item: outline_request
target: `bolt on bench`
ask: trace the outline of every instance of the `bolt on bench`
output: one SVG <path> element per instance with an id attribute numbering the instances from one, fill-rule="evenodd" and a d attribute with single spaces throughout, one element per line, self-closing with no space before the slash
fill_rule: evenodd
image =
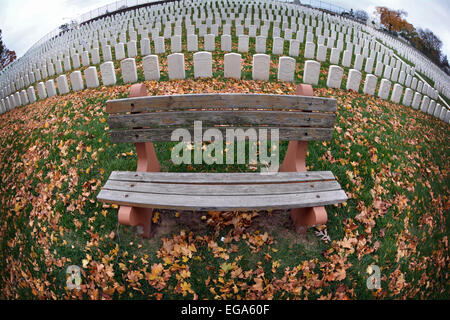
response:
<path id="1" fill-rule="evenodd" d="M 150 237 L 152 214 L 152 208 L 205 211 L 290 209 L 290 215 L 298 232 L 305 231 L 307 227 L 327 223 L 327 213 L 323 206 L 344 202 L 348 198 L 331 172 L 306 171 L 305 161 L 308 141 L 322 141 L 331 140 L 335 118 L 336 99 L 313 97 L 312 87 L 308 85 L 298 85 L 296 95 L 248 94 L 195 94 L 164 96 L 147 96 L 145 84 L 136 84 L 131 87 L 130 98 L 107 101 L 108 122 L 112 142 L 135 143 L 138 159 L 137 172 L 113 171 L 97 197 L 99 201 L 112 204 L 119 204 L 119 223 L 139 227 L 137 231 L 145 237 Z M 228 128 L 249 127 L 279 128 L 279 140 L 290 140 L 288 150 L 278 173 L 267 175 L 259 173 L 173 173 L 161 172 L 152 142 L 171 141 L 171 132 L 177 128 L 192 130 L 194 120 L 201 120 L 208 127 L 214 127 L 224 131 Z"/>

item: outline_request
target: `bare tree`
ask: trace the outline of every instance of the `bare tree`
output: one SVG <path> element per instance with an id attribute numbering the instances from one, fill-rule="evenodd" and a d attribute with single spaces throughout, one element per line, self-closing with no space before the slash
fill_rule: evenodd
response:
<path id="1" fill-rule="evenodd" d="M 1 70 L 16 59 L 16 55 L 15 51 L 12 51 L 6 48 L 5 44 L 3 43 L 2 36 L 2 30 L 0 30 L 0 70 Z"/>

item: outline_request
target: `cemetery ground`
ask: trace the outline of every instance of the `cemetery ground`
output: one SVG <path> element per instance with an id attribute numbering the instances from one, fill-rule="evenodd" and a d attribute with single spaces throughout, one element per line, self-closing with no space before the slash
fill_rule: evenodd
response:
<path id="1" fill-rule="evenodd" d="M 287 212 L 280 210 L 269 212 L 182 212 L 156 209 L 151 239 L 140 239 L 133 228 L 117 224 L 117 206 L 104 205 L 95 199 L 113 169 L 135 171 L 137 158 L 133 144 L 112 144 L 108 136 L 105 108 L 106 100 L 127 97 L 130 85 L 123 85 L 118 77 L 118 86 L 102 87 L 50 98 L 0 115 L 0 249 L 0 298 L 61 299 L 355 299 L 448 299 L 448 233 L 450 132 L 448 124 L 422 112 L 356 92 L 325 88 L 327 64 L 323 62 L 319 83 L 314 95 L 338 99 L 338 110 L 332 141 L 309 143 L 307 159 L 308 170 L 332 170 L 350 199 L 346 203 L 327 207 L 328 223 L 311 229 L 304 235 L 296 234 Z M 186 57 L 187 80 L 167 81 L 167 65 L 161 60 L 161 82 L 145 81 L 149 95 L 225 92 L 242 92 L 295 94 L 295 84 L 275 81 L 277 57 L 272 58 L 271 82 L 251 81 L 251 59 L 244 60 L 242 80 L 225 79 L 217 66 L 211 79 L 193 79 L 192 58 Z M 202 171 L 231 172 L 254 171 L 258 169 L 247 165 L 175 166 L 170 160 L 170 149 L 175 143 L 156 143 L 156 149 L 163 171 Z M 381 272 L 381 290 L 369 290 L 366 285 L 368 276 L 367 267 L 378 264 Z M 67 288 L 67 267 L 77 264 L 81 269 L 81 290 Z M 297 63 L 296 81 L 301 82 L 302 71 Z M 283 159 L 288 142 L 282 142 L 280 150 Z M 222 65 L 219 54 L 214 59 Z"/>

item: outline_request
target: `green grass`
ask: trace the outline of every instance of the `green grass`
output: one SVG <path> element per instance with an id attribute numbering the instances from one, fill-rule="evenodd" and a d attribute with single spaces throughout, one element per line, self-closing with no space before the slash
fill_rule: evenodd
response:
<path id="1" fill-rule="evenodd" d="M 331 142 L 310 142 L 307 159 L 308 170 L 331 170 L 351 198 L 344 204 L 327 207 L 328 225 L 309 230 L 304 237 L 295 233 L 287 212 L 179 212 L 160 210 L 150 239 L 140 239 L 133 228 L 117 224 L 117 206 L 102 205 L 95 197 L 113 170 L 136 170 L 136 154 L 133 144 L 114 144 L 109 140 L 105 109 L 106 100 L 128 96 L 129 85 L 123 85 L 119 62 L 115 61 L 117 85 L 50 98 L 0 116 L 0 255 L 0 297 L 7 299 L 27 298 L 32 299 L 193 299 L 306 299 L 329 298 L 346 299 L 447 299 L 448 243 L 449 130 L 447 124 L 420 112 L 358 93 L 325 89 L 330 56 L 321 67 L 316 95 L 337 98 L 338 104 L 337 121 Z M 270 82 L 252 81 L 252 58 L 255 53 L 255 39 L 250 39 L 249 52 L 242 54 L 242 80 L 223 79 L 223 53 L 217 36 L 213 62 L 213 79 L 193 79 L 193 52 L 185 52 L 186 81 L 168 81 L 167 56 L 170 52 L 170 41 L 166 41 L 166 53 L 159 55 L 161 82 L 145 82 L 151 95 L 202 92 L 249 92 L 295 94 L 295 84 L 302 83 L 305 43 L 301 45 L 293 84 L 278 82 L 276 78 L 279 56 L 271 55 Z M 175 143 L 155 143 L 162 171 L 179 172 L 239 172 L 256 170 L 248 165 L 174 165 L 170 160 L 170 149 Z M 381 266 L 382 290 L 374 291 L 366 289 L 367 267 L 373 264 Z M 82 290 L 70 290 L 66 287 L 67 269 L 71 264 L 81 266 Z M 142 57 L 136 58 L 139 82 L 143 82 Z M 332 241 L 322 241 L 314 232 L 326 230 Z M 266 44 L 270 54 L 272 46 L 272 34 L 270 29 Z M 238 37 L 232 35 L 232 51 L 237 52 Z M 349 68 L 345 68 L 341 89 L 345 89 Z M 280 158 L 284 157 L 287 141 L 280 146 Z M 199 51 L 203 50 L 203 37 L 199 37 Z M 289 52 L 289 43 L 285 41 L 284 55 Z M 186 48 L 185 29 L 181 44 Z"/>
<path id="2" fill-rule="evenodd" d="M 151 239 L 142 239 L 135 234 L 134 229 L 117 223 L 117 206 L 106 206 L 96 201 L 96 195 L 113 170 L 136 170 L 136 156 L 133 144 L 111 144 L 108 134 L 104 104 L 108 99 L 126 97 L 129 86 L 101 87 L 102 88 L 45 100 L 0 116 L 0 154 L 1 192 L 0 225 L 1 248 L 0 277 L 3 298 L 47 298 L 182 299 L 309 298 L 369 299 L 378 298 L 448 298 L 446 279 L 448 256 L 447 234 L 448 172 L 448 126 L 428 115 L 366 96 L 339 90 L 317 89 L 316 95 L 338 98 L 337 122 L 331 142 L 310 142 L 307 164 L 310 170 L 332 170 L 351 199 L 344 204 L 327 207 L 328 221 L 326 227 L 332 242 L 321 241 L 311 228 L 305 236 L 296 235 L 285 211 L 242 213 L 236 212 L 198 213 L 161 210 Z M 286 83 L 225 80 L 219 76 L 213 79 L 180 81 L 170 82 L 146 82 L 151 94 L 182 91 L 194 92 L 234 90 L 241 91 L 295 93 L 295 85 Z M 248 165 L 176 166 L 169 160 L 171 143 L 156 143 L 157 154 L 163 171 L 253 171 Z M 66 269 L 73 264 L 82 267 L 82 290 L 67 290 L 66 285 Z M 367 267 L 373 264 L 381 266 L 382 290 L 372 292 L 366 288 Z M 283 158 L 288 143 L 283 142 L 280 151 Z"/>

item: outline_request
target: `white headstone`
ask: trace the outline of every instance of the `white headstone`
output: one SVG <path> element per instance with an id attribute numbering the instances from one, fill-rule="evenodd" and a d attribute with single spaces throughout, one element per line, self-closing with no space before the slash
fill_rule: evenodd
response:
<path id="1" fill-rule="evenodd" d="M 332 88 L 340 88 L 344 71 L 343 68 L 340 67 L 336 65 L 331 65 L 329 68 L 327 83 L 327 87 Z"/>
<path id="2" fill-rule="evenodd" d="M 317 51 L 317 58 L 316 56 L 317 61 L 323 62 L 326 61 L 328 49 L 327 47 L 323 45 L 319 45 Z"/>
<path id="3" fill-rule="evenodd" d="M 72 54 L 71 60 L 72 58 L 73 68 L 75 69 L 79 69 L 81 65 L 80 60 L 80 56 L 78 54 L 74 54 L 73 56 Z"/>
<path id="4" fill-rule="evenodd" d="M 439 104 L 437 104 L 433 115 L 434 115 L 434 117 L 438 118 L 440 114 L 442 106 Z"/>
<path id="5" fill-rule="evenodd" d="M 273 44 L 272 53 L 276 55 L 281 55 L 283 54 L 284 44 L 284 39 L 279 37 L 275 37 L 273 40 Z"/>
<path id="6" fill-rule="evenodd" d="M 270 64 L 270 56 L 265 54 L 257 54 L 253 55 L 252 76 L 253 80 L 260 80 L 265 81 L 269 80 Z"/>
<path id="7" fill-rule="evenodd" d="M 266 37 L 262 36 L 257 36 L 256 39 L 256 45 L 255 49 L 256 53 L 266 53 Z"/>
<path id="8" fill-rule="evenodd" d="M 440 120 L 445 120 L 446 115 L 447 113 L 447 109 L 443 106 L 442 105 L 441 110 L 439 117 Z"/>
<path id="9" fill-rule="evenodd" d="M 289 51 L 289 56 L 294 57 L 298 57 L 299 55 L 300 45 L 300 41 L 293 39 L 290 40 Z"/>
<path id="10" fill-rule="evenodd" d="M 39 82 L 37 85 L 38 95 L 40 100 L 45 99 L 47 96 L 47 92 L 45 86 L 46 85 L 42 82 Z"/>
<path id="11" fill-rule="evenodd" d="M 306 42 L 304 55 L 305 59 L 314 59 L 315 57 L 315 44 L 312 42 Z"/>
<path id="12" fill-rule="evenodd" d="M 47 80 L 46 83 L 45 83 L 48 96 L 49 97 L 55 96 L 57 94 L 55 84 L 53 79 L 49 79 L 51 80 Z"/>
<path id="13" fill-rule="evenodd" d="M 206 34 L 204 37 L 204 50 L 207 51 L 215 51 L 215 35 L 213 34 Z"/>
<path id="14" fill-rule="evenodd" d="M 115 59 L 117 60 L 121 60 L 125 58 L 125 54 L 124 45 L 123 43 L 119 43 L 115 45 Z"/>
<path id="15" fill-rule="evenodd" d="M 403 85 L 405 82 L 406 77 L 406 73 L 404 71 L 400 71 L 398 82 Z"/>
<path id="16" fill-rule="evenodd" d="M 412 103 L 412 107 L 417 110 L 418 108 L 419 110 L 420 103 L 422 99 L 422 95 L 418 92 L 417 91 L 414 95 L 413 101 Z"/>
<path id="17" fill-rule="evenodd" d="M 121 66 L 123 82 L 126 83 L 132 83 L 137 82 L 137 72 L 135 60 L 134 58 L 128 58 L 121 61 Z"/>
<path id="18" fill-rule="evenodd" d="M 406 81 L 405 80 L 405 85 L 406 87 L 410 87 L 411 85 L 412 78 L 410 74 L 407 74 Z"/>
<path id="19" fill-rule="evenodd" d="M 74 91 L 79 91 L 84 89 L 84 85 L 81 72 L 79 71 L 75 71 L 70 74 L 70 80 L 73 92 Z"/>
<path id="20" fill-rule="evenodd" d="M 331 53 L 330 59 L 330 63 L 334 65 L 338 65 L 340 61 L 340 55 L 341 51 L 337 48 L 332 48 Z"/>
<path id="21" fill-rule="evenodd" d="M 110 85 L 115 85 L 116 83 L 116 76 L 114 66 L 114 64 L 111 60 L 100 65 L 100 71 L 103 85 L 107 86 Z"/>
<path id="22" fill-rule="evenodd" d="M 142 64 L 144 73 L 144 76 L 145 80 L 159 80 L 160 78 L 159 62 L 158 57 L 157 55 L 147 55 L 149 56 L 145 56 L 142 60 Z"/>
<path id="23" fill-rule="evenodd" d="M 165 53 L 165 38 L 160 36 L 161 37 L 156 37 L 154 40 L 155 52 L 156 54 L 160 54 Z"/>
<path id="24" fill-rule="evenodd" d="M 67 78 L 66 75 L 61 75 L 56 78 L 59 94 L 66 94 L 70 92 L 70 91 Z"/>
<path id="25" fill-rule="evenodd" d="M 64 71 L 69 72 L 71 69 L 71 64 L 70 57 L 68 56 L 66 56 L 63 61 L 64 67 Z M 40 74 L 39 77 L 40 79 Z"/>
<path id="26" fill-rule="evenodd" d="M 241 77 L 241 55 L 236 53 L 229 53 L 224 55 L 224 77 L 227 78 L 231 78 L 240 79 Z"/>
<path id="27" fill-rule="evenodd" d="M 386 65 L 386 68 L 385 66 L 383 77 L 386 79 L 390 79 L 391 77 L 392 67 L 390 65 Z"/>
<path id="28" fill-rule="evenodd" d="M 372 97 L 375 93 L 376 88 L 378 79 L 375 75 L 371 74 L 367 74 L 366 77 L 363 90 L 364 94 L 372 95 Z"/>
<path id="29" fill-rule="evenodd" d="M 382 79 L 380 85 L 378 92 L 378 97 L 384 100 L 387 100 L 389 96 L 391 86 L 391 82 L 390 81 L 386 79 Z"/>
<path id="30" fill-rule="evenodd" d="M 400 103 L 401 97 L 402 97 L 403 87 L 399 84 L 395 84 L 393 87 L 393 89 L 391 97 L 391 101 L 397 104 Z"/>
<path id="31" fill-rule="evenodd" d="M 413 90 L 409 88 L 406 88 L 402 101 L 402 104 L 407 107 L 411 106 L 413 95 Z"/>
<path id="32" fill-rule="evenodd" d="M 364 56 L 360 54 L 357 54 L 355 60 L 354 65 L 354 69 L 359 70 L 357 71 L 361 71 L 362 69 L 362 68 L 364 61 Z"/>
<path id="33" fill-rule="evenodd" d="M 184 79 L 185 77 L 185 71 L 184 54 L 180 53 L 176 53 L 172 54 L 167 57 L 168 69 L 169 79 L 171 80 L 180 79 Z"/>
<path id="34" fill-rule="evenodd" d="M 82 54 L 81 58 L 83 67 L 86 67 L 90 65 L 89 51 L 88 53 L 88 51 L 84 51 Z"/>
<path id="35" fill-rule="evenodd" d="M 238 40 L 238 52 L 244 52 L 242 53 L 248 52 L 249 48 L 249 36 L 247 35 L 239 35 Z"/>
<path id="36" fill-rule="evenodd" d="M 221 50 L 227 52 L 231 51 L 232 47 L 231 35 L 227 34 L 223 34 L 221 37 Z"/>
<path id="37" fill-rule="evenodd" d="M 16 92 L 13 96 L 15 101 L 15 105 L 18 106 L 24 105 L 23 104 L 20 98 L 20 92 Z"/>
<path id="38" fill-rule="evenodd" d="M 182 51 L 182 47 L 181 36 L 177 35 L 175 35 L 171 37 L 171 52 L 174 53 L 180 52 Z"/>
<path id="39" fill-rule="evenodd" d="M 63 71 L 62 65 L 60 60 L 57 60 L 55 63 L 55 68 L 56 74 L 60 75 Z M 31 77 L 30 82 L 33 83 L 36 81 L 35 76 L 34 78 L 34 73 L 32 72 L 30 73 Z"/>
<path id="40" fill-rule="evenodd" d="M 428 114 L 433 115 L 436 105 L 436 101 L 435 100 L 431 100 L 427 111 Z"/>
<path id="41" fill-rule="evenodd" d="M 316 61 L 310 60 L 306 60 L 305 63 L 303 78 L 303 83 L 307 84 L 316 85 L 318 84 L 319 77 L 320 73 L 320 63 Z"/>
<path id="42" fill-rule="evenodd" d="M 425 113 L 428 111 L 429 104 L 430 102 L 430 98 L 428 96 L 424 95 L 422 101 L 420 108 L 421 111 Z"/>
<path id="43" fill-rule="evenodd" d="M 348 50 L 345 50 L 343 55 L 342 62 L 342 66 L 346 67 L 350 67 L 351 63 L 352 55 L 352 51 L 347 49 Z"/>
<path id="44" fill-rule="evenodd" d="M 295 68 L 296 61 L 294 58 L 290 57 L 280 57 L 279 59 L 278 74 L 278 80 L 281 81 L 293 82 L 294 80 Z"/>
<path id="45" fill-rule="evenodd" d="M 144 56 L 149 55 L 151 52 L 150 39 L 148 38 L 142 38 L 140 41 L 140 45 L 141 55 Z"/>
<path id="46" fill-rule="evenodd" d="M 381 77 L 382 75 L 384 66 L 382 62 L 381 61 L 377 61 L 377 63 L 375 69 L 375 73 L 374 73 L 377 77 Z"/>
<path id="47" fill-rule="evenodd" d="M 193 55 L 194 65 L 194 77 L 197 78 L 205 78 L 212 77 L 212 56 L 211 52 L 208 52 L 204 51 L 202 52 L 198 52 Z"/>
<path id="48" fill-rule="evenodd" d="M 198 51 L 198 36 L 195 34 L 189 34 L 187 37 L 187 49 L 189 52 Z"/>
<path id="49" fill-rule="evenodd" d="M 29 102 L 28 96 L 27 95 L 26 90 L 22 89 L 24 90 L 21 90 L 20 95 L 21 101 L 23 105 L 27 105 Z"/>
<path id="50" fill-rule="evenodd" d="M 391 74 L 391 78 L 392 82 L 397 82 L 398 80 L 399 70 L 398 68 L 394 68 Z"/>
<path id="51" fill-rule="evenodd" d="M 100 59 L 99 50 L 98 48 L 94 48 L 91 53 L 92 57 L 92 64 L 98 64 L 100 63 Z"/>
<path id="52" fill-rule="evenodd" d="M 110 61 L 114 60 L 112 58 L 111 46 L 110 45 L 106 45 L 102 47 L 103 59 L 103 61 Z M 87 66 L 90 64 L 88 63 L 86 66 Z M 87 54 L 87 51 L 86 52 Z M 84 66 L 84 63 L 83 64 Z"/>
<path id="53" fill-rule="evenodd" d="M 97 71 L 95 66 L 91 66 L 84 71 L 86 83 L 87 88 L 94 88 L 99 86 L 99 83 Z"/>
<path id="54" fill-rule="evenodd" d="M 364 70 L 366 73 L 370 73 L 370 75 L 373 71 L 374 59 L 372 57 L 368 57 L 370 58 L 367 58 Z"/>
<path id="55" fill-rule="evenodd" d="M 129 58 L 133 58 L 137 56 L 137 46 L 136 41 L 132 40 L 130 40 L 127 44 L 127 48 L 128 56 Z"/>
<path id="56" fill-rule="evenodd" d="M 27 93 L 30 103 L 34 103 L 37 100 L 36 97 L 35 91 L 33 86 L 30 86 L 29 88 L 28 86 Z"/>
<path id="57" fill-rule="evenodd" d="M 360 91 L 359 90 L 361 80 L 362 76 L 361 72 L 355 69 L 351 69 L 349 72 L 349 73 L 346 85 L 346 89 L 348 90 L 352 90 L 356 92 Z"/>

